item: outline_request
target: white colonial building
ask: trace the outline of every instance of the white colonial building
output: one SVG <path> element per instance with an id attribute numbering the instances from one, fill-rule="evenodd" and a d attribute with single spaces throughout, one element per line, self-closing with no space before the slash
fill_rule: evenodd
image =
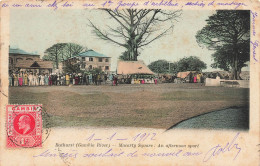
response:
<path id="1" fill-rule="evenodd" d="M 98 53 L 93 50 L 89 50 L 84 52 L 83 52 L 73 57 L 63 61 L 61 67 L 63 67 L 67 65 L 68 63 L 73 64 L 80 64 L 80 69 L 83 70 L 91 70 L 95 68 L 98 68 L 105 72 L 110 72 L 111 64 L 111 57 L 106 56 L 102 54 Z"/>

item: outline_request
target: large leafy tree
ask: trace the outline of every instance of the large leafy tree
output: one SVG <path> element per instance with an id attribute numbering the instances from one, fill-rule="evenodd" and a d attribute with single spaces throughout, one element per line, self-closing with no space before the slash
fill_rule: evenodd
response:
<path id="1" fill-rule="evenodd" d="M 45 50 L 45 54 L 43 58 L 45 60 L 49 60 L 54 62 L 56 68 L 58 69 L 59 65 L 59 61 L 60 62 L 67 59 L 77 55 L 78 54 L 84 50 L 84 48 L 80 45 L 73 43 L 58 43 L 51 46 L 51 47 Z"/>
<path id="2" fill-rule="evenodd" d="M 66 73 L 80 73 L 81 72 L 80 68 L 80 64 L 76 63 L 78 64 L 67 63 L 63 68 L 63 71 Z"/>
<path id="3" fill-rule="evenodd" d="M 70 58 L 80 53 L 85 50 L 87 50 L 87 48 L 85 48 L 82 46 L 78 44 L 72 43 L 65 43 L 65 47 L 63 49 L 63 54 L 65 59 Z"/>
<path id="4" fill-rule="evenodd" d="M 176 72 L 193 71 L 202 71 L 202 70 L 207 68 L 207 65 L 197 57 L 193 56 L 189 56 L 191 57 L 186 57 L 181 59 L 177 62 L 176 63 L 176 69 L 175 67 Z"/>
<path id="5" fill-rule="evenodd" d="M 148 66 L 153 72 L 158 73 L 173 73 L 175 74 L 179 72 L 188 71 L 202 71 L 202 70 L 207 68 L 207 65 L 197 57 L 193 56 L 189 56 L 191 57 L 187 57 L 183 58 L 176 62 L 172 63 L 165 60 L 159 60 L 155 61 L 148 65 Z"/>
<path id="6" fill-rule="evenodd" d="M 49 48 L 45 50 L 43 58 L 45 60 L 53 61 L 54 62 L 54 66 L 58 69 L 59 63 L 63 57 L 62 51 L 65 46 L 65 44 L 63 43 L 59 43 L 55 44 Z"/>
<path id="7" fill-rule="evenodd" d="M 220 68 L 226 70 L 231 70 L 231 79 L 240 79 L 239 75 L 242 67 L 244 67 L 246 62 L 249 61 L 250 53 L 249 54 L 250 36 L 250 12 L 245 10 L 220 10 L 206 20 L 207 25 L 197 32 L 196 38 L 198 43 L 202 46 L 206 46 L 208 49 L 217 51 L 212 55 L 215 62 L 212 66 Z"/>
<path id="8" fill-rule="evenodd" d="M 171 68 L 172 67 L 168 65 L 172 65 L 170 63 L 165 60 L 158 60 L 156 61 L 155 61 L 149 64 L 148 67 L 149 69 L 156 73 L 168 73 Z"/>
<path id="9" fill-rule="evenodd" d="M 215 68 L 219 68 L 225 70 L 225 71 L 229 71 L 232 69 L 231 64 L 232 66 L 233 56 L 234 58 L 232 47 L 228 46 L 230 45 L 226 45 L 224 46 L 218 50 L 212 55 L 214 62 L 211 66 L 211 67 Z M 250 53 L 250 43 L 246 42 L 244 43 L 239 44 L 238 58 L 237 67 L 237 75 L 238 79 L 242 79 L 240 77 L 241 70 L 242 68 L 247 66 L 246 61 L 247 63 L 250 59 L 250 56 L 248 56 Z"/>
<path id="10" fill-rule="evenodd" d="M 142 10 L 134 9 L 113 10 L 109 9 L 101 9 L 109 15 L 112 21 L 112 25 L 107 25 L 106 28 L 100 28 L 90 21 L 90 25 L 93 29 L 93 31 L 99 38 L 113 43 L 117 45 L 125 48 L 126 50 L 121 58 L 125 60 L 131 60 L 136 61 L 138 56 L 140 55 L 140 49 L 141 49 L 156 40 L 159 39 L 167 34 L 172 30 L 177 19 L 181 15 L 181 11 L 166 11 L 159 9 L 140 9 Z"/>

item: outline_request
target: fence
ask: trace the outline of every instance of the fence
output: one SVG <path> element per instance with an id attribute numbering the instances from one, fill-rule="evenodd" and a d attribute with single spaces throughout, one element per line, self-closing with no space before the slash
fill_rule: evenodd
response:
<path id="1" fill-rule="evenodd" d="M 247 88 L 249 88 L 249 80 L 228 80 L 216 78 L 217 79 L 206 78 L 206 81 L 205 86 L 217 86 L 232 87 Z"/>

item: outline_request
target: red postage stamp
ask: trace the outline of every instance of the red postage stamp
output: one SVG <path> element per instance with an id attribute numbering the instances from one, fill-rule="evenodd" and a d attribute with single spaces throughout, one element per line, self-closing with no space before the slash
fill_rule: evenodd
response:
<path id="1" fill-rule="evenodd" d="M 27 147 L 25 148 L 34 147 L 42 147 L 42 115 L 41 113 L 42 109 L 42 105 L 7 105 L 6 108 L 6 119 L 7 141 L 7 147 L 10 148 Z"/>

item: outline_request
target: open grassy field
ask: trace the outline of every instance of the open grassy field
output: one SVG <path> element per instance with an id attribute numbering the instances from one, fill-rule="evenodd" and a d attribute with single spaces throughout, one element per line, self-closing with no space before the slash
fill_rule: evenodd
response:
<path id="1" fill-rule="evenodd" d="M 51 127 L 58 127 L 89 126 L 100 127 L 113 127 L 117 126 L 136 127 L 161 128 L 166 129 L 183 120 L 205 113 L 232 107 L 248 107 L 249 103 L 249 89 L 216 87 L 206 87 L 199 84 L 167 84 L 147 85 L 120 85 L 116 87 L 108 85 L 96 86 L 62 86 L 22 87 L 9 87 L 9 104 L 43 104 L 43 109 L 50 115 Z"/>

